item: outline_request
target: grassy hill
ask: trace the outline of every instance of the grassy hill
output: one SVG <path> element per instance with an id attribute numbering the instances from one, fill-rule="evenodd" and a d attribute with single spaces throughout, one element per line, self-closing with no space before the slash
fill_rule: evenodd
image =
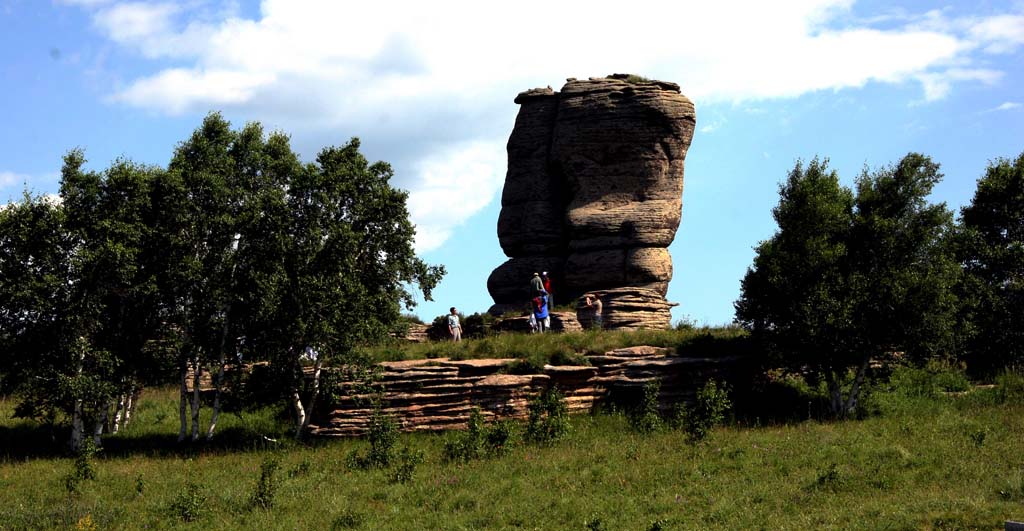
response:
<path id="1" fill-rule="evenodd" d="M 0 529 L 418 529 L 578 529 L 582 530 L 713 529 L 1001 529 L 1003 520 L 1024 516 L 1024 378 L 1009 373 L 996 387 L 952 395 L 943 392 L 943 375 L 901 368 L 889 383 L 875 385 L 868 401 L 869 414 L 862 421 L 828 422 L 811 419 L 764 425 L 759 419 L 735 421 L 716 430 L 701 444 L 690 443 L 682 432 L 667 430 L 644 435 L 633 431 L 625 414 L 605 413 L 573 417 L 570 435 L 549 445 L 519 444 L 504 455 L 460 463 L 445 460 L 445 443 L 453 435 L 425 434 L 400 435 L 396 444 L 424 458 L 417 467 L 361 470 L 350 466 L 352 451 L 366 451 L 366 440 L 333 440 L 299 444 L 286 439 L 288 425 L 271 410 L 226 416 L 216 442 L 180 447 L 174 443 L 177 415 L 174 389 L 147 391 L 132 426 L 105 441 L 105 447 L 90 464 L 96 479 L 69 480 L 76 468 L 75 459 L 61 456 L 44 427 L 11 420 L 12 401 L 0 400 Z M 262 467 L 275 469 L 259 488 Z M 266 508 L 253 501 L 269 493 L 271 503 Z M 803 398 L 811 405 L 814 391 L 802 387 Z M 806 417 L 806 411 L 788 411 L 789 417 Z"/>

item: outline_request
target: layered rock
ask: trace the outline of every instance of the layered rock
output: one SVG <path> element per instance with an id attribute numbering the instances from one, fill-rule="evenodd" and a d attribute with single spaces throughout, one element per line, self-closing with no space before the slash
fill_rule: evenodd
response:
<path id="1" fill-rule="evenodd" d="M 695 108 L 674 83 L 638 80 L 631 76 L 616 75 L 586 80 L 569 80 L 559 93 L 547 88 L 523 92 L 515 100 L 521 107 L 508 143 L 509 162 L 498 223 L 499 242 L 510 259 L 492 272 L 487 286 L 495 302 L 494 313 L 522 304 L 530 296 L 528 282 L 534 272 L 549 270 L 555 282 L 556 301 L 570 301 L 587 292 L 628 287 L 650 289 L 664 297 L 673 272 L 668 250 L 680 222 L 684 163 L 695 125 Z"/>
<path id="2" fill-rule="evenodd" d="M 602 315 L 603 327 L 607 329 L 629 330 L 644 329 L 662 329 L 669 328 L 671 324 L 671 308 L 677 304 L 666 301 L 661 292 L 646 288 L 625 287 L 608 290 L 596 290 L 589 293 L 602 300 Z M 592 308 L 588 308 L 582 297 L 577 302 L 577 320 L 583 328 L 593 328 L 595 313 Z"/>
<path id="3" fill-rule="evenodd" d="M 378 396 L 346 395 L 317 413 L 310 428 L 311 434 L 323 436 L 349 436 L 366 434 L 374 411 L 374 398 L 379 398 L 381 411 L 396 418 L 402 431 L 432 431 L 465 428 L 472 410 L 479 408 L 485 419 L 527 418 L 529 401 L 547 387 L 556 386 L 564 396 L 569 412 L 587 412 L 604 403 L 617 400 L 636 401 L 647 382 L 657 381 L 662 385 L 658 404 L 664 411 L 676 404 L 692 402 L 696 391 L 709 379 L 727 379 L 740 360 L 735 357 L 710 358 L 676 357 L 667 349 L 645 346 L 612 350 L 600 356 L 586 356 L 590 366 L 545 366 L 541 373 L 521 375 L 503 373 L 517 360 L 505 359 L 456 361 L 445 359 L 407 361 L 381 363 L 377 385 L 382 389 Z M 349 389 L 363 389 L 356 384 Z"/>

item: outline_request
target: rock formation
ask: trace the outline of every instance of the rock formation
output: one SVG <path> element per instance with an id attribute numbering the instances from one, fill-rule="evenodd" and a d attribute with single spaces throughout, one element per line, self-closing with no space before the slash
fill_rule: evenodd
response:
<path id="1" fill-rule="evenodd" d="M 569 412 L 588 412 L 609 401 L 631 403 L 638 398 L 644 385 L 650 382 L 660 382 L 659 407 L 665 412 L 678 403 L 692 403 L 697 390 L 709 379 L 726 380 L 741 367 L 742 359 L 738 357 L 703 358 L 674 356 L 668 349 L 648 346 L 639 346 L 613 350 L 597 356 L 587 356 L 588 366 L 546 366 L 537 374 L 505 374 L 517 359 L 464 360 L 458 361 L 448 359 L 418 360 L 380 363 L 379 380 L 375 383 L 383 388 L 377 397 L 345 394 L 315 413 L 309 432 L 319 436 L 352 436 L 366 434 L 374 411 L 372 398 L 379 398 L 382 412 L 395 417 L 402 431 L 428 431 L 464 429 L 474 408 L 479 408 L 485 419 L 528 418 L 528 401 L 553 384 L 563 393 Z M 350 390 L 363 389 L 357 385 L 351 385 Z"/>
<path id="2" fill-rule="evenodd" d="M 552 273 L 556 303 L 570 302 L 586 292 L 640 287 L 660 295 L 662 304 L 672 275 L 671 257 L 667 249 L 680 223 L 684 160 L 695 126 L 695 108 L 674 83 L 645 80 L 618 74 L 606 78 L 570 79 L 559 93 L 549 88 L 524 91 L 515 100 L 521 107 L 507 147 L 509 161 L 497 231 L 503 251 L 511 258 L 492 272 L 487 286 L 495 302 L 492 313 L 521 308 L 530 296 L 528 282 L 534 272 L 546 270 Z"/>

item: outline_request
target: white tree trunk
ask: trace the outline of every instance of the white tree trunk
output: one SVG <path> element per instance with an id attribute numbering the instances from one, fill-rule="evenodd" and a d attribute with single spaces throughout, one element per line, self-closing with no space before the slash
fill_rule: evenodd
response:
<path id="1" fill-rule="evenodd" d="M 83 407 L 83 403 L 81 399 L 77 399 L 75 402 L 72 418 L 72 429 L 70 437 L 70 444 L 72 451 L 77 452 L 82 448 L 82 444 L 84 440 L 84 424 L 82 412 Z"/>
<path id="2" fill-rule="evenodd" d="M 83 402 L 81 398 L 75 400 L 72 418 L 72 429 L 70 437 L 70 444 L 72 451 L 77 452 L 81 449 L 84 437 Z M 81 350 L 79 354 L 78 364 L 76 370 L 76 376 L 80 377 L 83 371 L 84 366 L 85 352 L 84 347 L 80 346 Z"/>
<path id="3" fill-rule="evenodd" d="M 302 403 L 299 389 L 297 388 L 293 390 L 292 401 L 293 408 L 296 416 L 296 428 L 295 437 L 296 439 L 301 438 L 303 426 L 306 422 L 306 413 Z"/>
<path id="4" fill-rule="evenodd" d="M 200 398 L 201 374 L 200 357 L 198 354 L 194 357 L 193 364 L 194 369 L 193 378 L 193 394 L 191 404 L 192 421 L 191 438 L 193 442 L 198 440 L 200 429 Z"/>
<path id="5" fill-rule="evenodd" d="M 96 448 L 101 447 L 101 436 L 104 430 L 104 428 L 109 417 L 109 411 L 111 404 L 106 404 L 101 412 L 98 412 L 93 432 L 93 441 Z"/>
<path id="6" fill-rule="evenodd" d="M 314 366 L 311 396 L 309 401 L 308 412 L 299 426 L 297 437 L 299 437 L 304 434 L 311 420 L 318 397 L 320 380 L 322 368 L 321 356 L 317 356 Z"/>
<path id="7" fill-rule="evenodd" d="M 141 391 L 141 387 L 134 387 L 131 392 L 127 394 L 127 402 L 124 415 L 122 428 L 127 429 L 129 423 L 134 413 L 134 409 L 138 401 Z"/>
<path id="8" fill-rule="evenodd" d="M 179 400 L 179 418 L 180 424 L 178 442 L 183 442 L 187 435 L 188 424 L 187 415 L 188 392 L 187 388 L 188 370 L 188 361 L 183 363 L 181 371 L 181 382 Z"/>
<path id="9" fill-rule="evenodd" d="M 130 393 L 124 393 L 119 395 L 115 411 L 114 420 L 111 429 L 111 434 L 116 434 L 120 431 L 121 425 L 126 413 L 128 402 L 130 399 Z"/>
<path id="10" fill-rule="evenodd" d="M 212 414 L 210 424 L 207 431 L 206 440 L 212 440 L 221 409 L 221 395 L 225 370 L 225 353 L 229 323 L 227 317 L 225 317 L 222 329 L 218 359 L 218 370 L 215 381 L 215 395 Z M 227 311 L 230 311 L 230 307 Z"/>

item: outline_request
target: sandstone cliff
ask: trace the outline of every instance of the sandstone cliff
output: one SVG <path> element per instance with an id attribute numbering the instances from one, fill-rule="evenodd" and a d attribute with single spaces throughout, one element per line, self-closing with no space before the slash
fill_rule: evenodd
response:
<path id="1" fill-rule="evenodd" d="M 487 285 L 495 303 L 492 313 L 520 307 L 529 297 L 528 282 L 533 272 L 550 271 L 556 284 L 555 303 L 571 302 L 583 293 L 629 287 L 651 290 L 664 298 L 673 270 L 667 247 L 673 240 L 680 221 L 685 156 L 695 127 L 695 108 L 674 83 L 640 80 L 630 76 L 616 75 L 606 78 L 570 79 L 559 93 L 547 88 L 522 92 L 515 100 L 521 107 L 508 143 L 508 167 L 498 224 L 499 241 L 509 260 L 493 271 Z"/>

